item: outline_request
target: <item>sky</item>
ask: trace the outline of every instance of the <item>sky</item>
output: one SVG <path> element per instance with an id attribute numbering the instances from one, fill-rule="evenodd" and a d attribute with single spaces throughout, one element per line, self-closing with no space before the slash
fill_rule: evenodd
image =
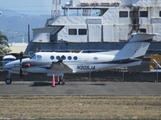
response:
<path id="1" fill-rule="evenodd" d="M 0 0 L 0 8 L 5 9 L 13 10 L 20 13 L 29 14 L 39 14 L 37 15 L 44 14 L 51 14 L 52 6 L 52 0 Z M 70 1 L 68 0 L 62 0 L 62 6 L 66 5 L 65 4 L 65 2 Z"/>

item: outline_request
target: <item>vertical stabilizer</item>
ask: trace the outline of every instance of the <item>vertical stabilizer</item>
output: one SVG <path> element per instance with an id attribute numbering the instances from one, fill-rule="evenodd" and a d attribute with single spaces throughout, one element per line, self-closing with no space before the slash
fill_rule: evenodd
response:
<path id="1" fill-rule="evenodd" d="M 145 54 L 147 50 L 150 45 L 153 38 L 156 34 L 150 33 L 152 34 L 148 33 L 149 34 L 144 33 L 140 33 L 138 34 L 134 34 L 130 40 L 116 55 L 115 60 L 126 59 L 133 59 L 142 58 Z"/>

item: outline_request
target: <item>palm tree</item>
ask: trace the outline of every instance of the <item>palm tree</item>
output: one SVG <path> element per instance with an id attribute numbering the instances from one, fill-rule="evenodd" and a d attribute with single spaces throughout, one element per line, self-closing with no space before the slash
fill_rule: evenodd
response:
<path id="1" fill-rule="evenodd" d="M 10 52 L 11 50 L 9 48 L 8 42 L 8 38 L 0 32 L 0 54 L 3 55 Z"/>

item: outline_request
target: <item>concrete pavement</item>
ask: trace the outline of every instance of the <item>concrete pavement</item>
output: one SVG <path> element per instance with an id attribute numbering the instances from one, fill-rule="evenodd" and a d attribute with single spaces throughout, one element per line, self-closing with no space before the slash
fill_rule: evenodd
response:
<path id="1" fill-rule="evenodd" d="M 0 82 L 0 95 L 161 95 L 161 83 L 147 82 L 66 82 L 66 84 L 64 85 L 57 85 L 56 87 L 52 87 L 51 84 L 51 82 L 26 82 L 28 81 L 20 82 L 16 82 L 14 81 L 11 85 L 7 85 L 3 82 Z"/>

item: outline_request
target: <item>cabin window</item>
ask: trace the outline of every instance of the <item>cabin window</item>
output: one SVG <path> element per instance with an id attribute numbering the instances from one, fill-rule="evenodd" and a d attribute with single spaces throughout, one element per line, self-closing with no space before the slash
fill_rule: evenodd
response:
<path id="1" fill-rule="evenodd" d="M 77 60 L 78 59 L 77 56 L 73 56 L 75 57 L 72 59 Z"/>
<path id="2" fill-rule="evenodd" d="M 71 60 L 73 58 L 70 56 L 68 56 L 68 60 Z"/>
<path id="3" fill-rule="evenodd" d="M 119 13 L 119 17 L 128 17 L 128 11 L 120 11 Z"/>
<path id="4" fill-rule="evenodd" d="M 66 60 L 66 56 L 63 55 L 61 58 L 62 60 Z"/>
<path id="5" fill-rule="evenodd" d="M 56 59 L 59 60 L 60 60 L 60 56 L 57 56 Z"/>
<path id="6" fill-rule="evenodd" d="M 68 32 L 69 35 L 77 35 L 77 29 L 69 29 Z"/>
<path id="7" fill-rule="evenodd" d="M 161 17 L 161 11 L 159 11 L 159 17 Z"/>
<path id="8" fill-rule="evenodd" d="M 148 11 L 140 11 L 140 17 L 148 17 Z"/>
<path id="9" fill-rule="evenodd" d="M 95 62 L 97 60 L 99 59 L 96 57 L 94 57 Z"/>
<path id="10" fill-rule="evenodd" d="M 51 56 L 50 59 L 53 60 L 54 60 L 54 56 Z"/>
<path id="11" fill-rule="evenodd" d="M 78 32 L 79 35 L 87 35 L 87 29 L 79 29 Z"/>

